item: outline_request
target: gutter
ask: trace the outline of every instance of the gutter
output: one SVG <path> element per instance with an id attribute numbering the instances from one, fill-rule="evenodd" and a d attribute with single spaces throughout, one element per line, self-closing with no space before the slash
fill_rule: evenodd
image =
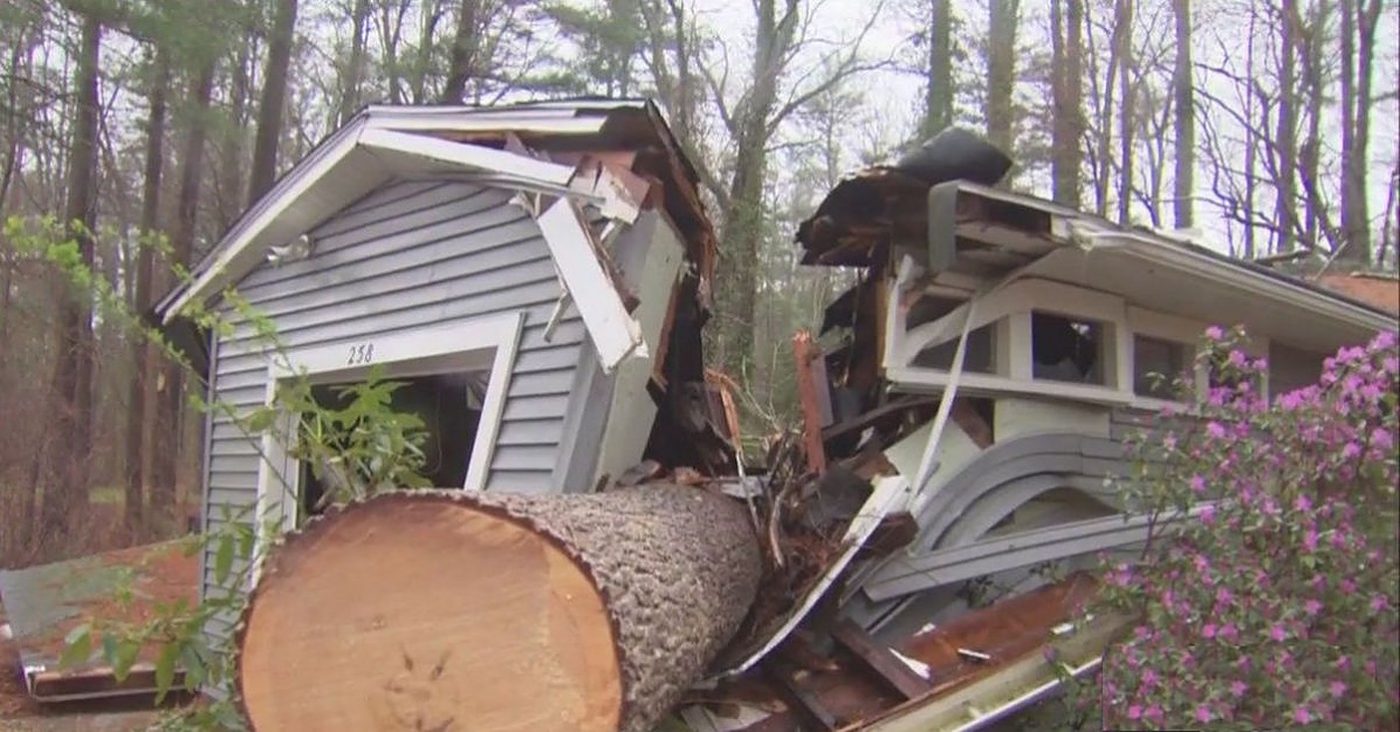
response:
<path id="1" fill-rule="evenodd" d="M 1063 683 L 1059 677 L 1037 687 L 989 711 L 983 713 L 977 718 L 955 728 L 952 732 L 972 732 L 1010 716 L 1051 696 Z M 1069 670 L 1067 675 L 1076 680 L 1098 669 L 1102 662 L 1102 657 L 1100 656 Z"/>

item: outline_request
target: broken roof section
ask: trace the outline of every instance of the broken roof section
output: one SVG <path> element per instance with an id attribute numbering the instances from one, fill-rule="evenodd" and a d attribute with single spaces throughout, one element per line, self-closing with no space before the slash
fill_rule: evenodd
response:
<path id="1" fill-rule="evenodd" d="M 207 302 L 241 279 L 277 248 L 291 245 L 322 221 L 392 179 L 452 175 L 526 193 L 568 198 L 596 210 L 601 217 L 624 225 L 634 222 L 641 208 L 658 208 L 674 223 L 698 269 L 700 302 L 707 303 L 716 255 L 716 238 L 698 195 L 698 178 L 657 108 L 651 101 L 580 100 L 523 104 L 491 108 L 370 106 L 319 144 L 244 213 L 191 273 L 189 281 L 163 297 L 156 313 L 168 325 L 192 302 Z M 634 332 L 603 334 L 618 308 L 584 320 L 597 341 L 621 340 L 630 343 L 604 360 L 614 364 L 637 346 Z M 625 309 L 625 292 L 617 295 Z"/>
<path id="2" fill-rule="evenodd" d="M 1214 320 L 1223 313 L 1319 341 L 1318 347 L 1336 347 L 1329 340 L 1358 340 L 1380 328 L 1394 328 L 1394 316 L 1378 306 L 1256 264 L 1232 258 L 1186 240 L 1145 229 L 1124 226 L 1032 196 L 991 187 L 1006 169 L 999 152 L 962 130 L 949 130 L 894 165 L 870 167 L 843 178 L 796 233 L 805 264 L 840 266 L 898 265 L 905 256 L 926 275 L 924 284 L 969 294 L 986 281 L 1032 276 L 1087 284 L 1104 291 L 1130 292 L 1143 306 Z M 1355 332 L 1336 334 L 1339 324 Z M 1196 298 L 1182 299 L 1182 292 L 1196 292 Z"/>

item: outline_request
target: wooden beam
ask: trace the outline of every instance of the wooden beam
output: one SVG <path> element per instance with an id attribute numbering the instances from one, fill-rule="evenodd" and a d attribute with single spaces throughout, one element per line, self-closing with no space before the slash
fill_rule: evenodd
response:
<path id="1" fill-rule="evenodd" d="M 832 637 L 858 660 L 866 670 L 906 699 L 913 699 L 921 696 L 931 689 L 931 684 L 896 656 L 891 649 L 877 642 L 848 618 L 840 622 L 832 632 Z"/>
<path id="2" fill-rule="evenodd" d="M 822 436 L 822 429 L 830 420 L 831 409 L 823 354 L 815 344 L 809 331 L 799 329 L 793 338 L 793 347 L 796 364 L 799 399 L 803 418 L 803 438 L 808 470 L 816 475 L 824 472 L 828 463 Z"/>
<path id="3" fill-rule="evenodd" d="M 770 661 L 764 665 L 765 674 L 784 703 L 802 723 L 804 729 L 809 730 L 828 731 L 838 729 L 838 723 L 835 717 L 822 703 L 818 696 L 798 685 L 793 675 L 795 670 L 786 664 L 775 661 Z"/>

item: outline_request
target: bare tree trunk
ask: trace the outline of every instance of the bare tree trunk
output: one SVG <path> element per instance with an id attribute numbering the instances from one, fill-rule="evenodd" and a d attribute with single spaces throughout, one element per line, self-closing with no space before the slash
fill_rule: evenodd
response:
<path id="1" fill-rule="evenodd" d="M 366 53 L 366 29 L 370 7 L 370 0 L 354 0 L 352 15 L 351 51 L 343 84 L 337 123 L 343 126 L 351 119 L 360 106 Z"/>
<path id="2" fill-rule="evenodd" d="M 1343 137 L 1341 227 L 1343 231 L 1343 248 L 1337 258 L 1362 266 L 1370 262 L 1370 226 L 1366 191 L 1372 78 L 1376 32 L 1382 7 L 1380 0 L 1342 0 L 1342 83 Z M 1355 75 L 1352 81 L 1353 54 L 1355 58 Z"/>
<path id="3" fill-rule="evenodd" d="M 465 89 L 467 81 L 480 71 L 477 68 L 480 52 L 480 23 L 483 10 L 483 0 L 462 0 L 457 26 L 451 49 L 449 71 L 440 102 L 447 104 L 459 104 L 465 102 Z"/>
<path id="4" fill-rule="evenodd" d="M 250 204 L 260 198 L 275 183 L 278 147 L 280 139 L 297 10 L 297 0 L 279 0 L 269 45 L 269 52 L 258 116 L 257 128 L 250 179 L 248 200 Z"/>
<path id="5" fill-rule="evenodd" d="M 1117 33 L 1115 29 L 1114 35 L 1109 44 L 1108 62 L 1103 79 L 1103 91 L 1098 100 L 1095 159 L 1096 165 L 1094 181 L 1095 211 L 1100 217 L 1108 216 L 1109 187 L 1112 168 L 1111 161 L 1111 148 L 1115 98 L 1114 92 L 1120 61 L 1118 50 Z M 1092 27 L 1088 25 L 1092 19 L 1092 14 L 1085 13 L 1086 30 L 1092 34 Z"/>
<path id="6" fill-rule="evenodd" d="M 1190 0 L 1174 0 L 1176 39 L 1176 54 L 1173 77 L 1173 89 L 1175 109 L 1175 163 L 1173 192 L 1174 200 L 1174 226 L 1179 229 L 1191 228 L 1194 222 L 1193 211 L 1195 153 L 1195 118 L 1192 63 L 1192 38 Z"/>
<path id="7" fill-rule="evenodd" d="M 1321 120 L 1325 103 L 1324 54 L 1330 6 L 1327 0 L 1319 0 L 1312 7 L 1306 28 L 1298 18 L 1297 25 L 1306 34 L 1299 48 L 1303 57 L 1304 81 L 1302 97 L 1306 100 L 1305 117 L 1307 132 L 1299 149 L 1299 173 L 1310 191 L 1319 184 Z M 1304 196 L 1302 247 L 1308 250 L 1315 250 L 1320 241 L 1319 232 L 1322 218 L 1321 203 L 1313 194 Z"/>
<path id="8" fill-rule="evenodd" d="M 43 498 L 40 508 L 41 541 L 48 547 L 62 547 L 69 535 L 73 518 L 86 504 L 92 438 L 92 352 L 93 336 L 89 301 L 86 293 L 74 292 L 65 281 L 63 294 L 59 299 L 59 334 L 53 392 L 58 401 L 51 418 L 55 421 L 52 443 L 42 446 L 47 458 L 43 481 Z M 75 109 L 64 219 L 78 245 L 80 263 L 90 271 L 94 262 L 94 232 L 96 223 L 96 176 L 99 111 L 98 85 L 102 27 L 97 15 L 83 16 L 79 54 L 76 60 L 74 105 Z"/>
<path id="9" fill-rule="evenodd" d="M 1084 129 L 1082 102 L 1082 33 L 1083 13 L 1082 0 L 1053 0 L 1051 8 L 1052 33 L 1054 61 L 1052 71 L 1052 95 L 1054 102 L 1052 129 L 1052 194 L 1055 201 L 1076 209 L 1081 206 L 1081 169 L 1083 161 L 1082 140 Z"/>
<path id="10" fill-rule="evenodd" d="M 1118 221 L 1126 226 L 1130 221 L 1130 207 L 1134 185 L 1133 160 L 1134 128 L 1136 123 L 1134 90 L 1132 84 L 1132 74 L 1134 63 L 1132 58 L 1133 38 L 1133 0 L 1118 0 L 1115 22 L 1115 49 L 1119 60 L 1120 128 L 1119 140 L 1120 144 L 1118 203 Z"/>
<path id="11" fill-rule="evenodd" d="M 228 123 L 225 127 L 220 144 L 219 160 L 220 164 L 219 176 L 218 231 L 226 231 L 245 207 L 244 195 L 247 190 L 243 182 L 246 126 L 250 79 L 249 65 L 253 57 L 248 44 L 243 44 L 233 60 L 233 66 L 230 71 L 231 87 L 229 92 Z"/>
<path id="12" fill-rule="evenodd" d="M 387 494 L 331 511 L 275 548 L 239 624 L 236 679 L 239 703 L 253 729 L 312 730 L 334 717 L 344 729 L 467 729 L 452 720 L 470 718 L 473 732 L 538 729 L 640 732 L 654 729 L 736 633 L 755 598 L 763 567 L 759 543 L 741 502 L 702 488 L 647 483 L 638 488 L 535 496 L 473 491 L 413 491 Z M 355 645 L 343 641 L 368 616 L 394 633 L 359 633 Z M 298 693 L 295 686 L 306 677 L 325 683 L 323 694 Z M 349 603 L 361 613 L 337 613 Z"/>
<path id="13" fill-rule="evenodd" d="M 144 338 L 138 335 L 134 347 L 133 360 L 134 368 L 127 399 L 126 438 L 125 522 L 129 534 L 134 535 L 141 528 L 144 502 L 146 406 L 148 390 L 147 373 L 155 362 Z M 167 87 L 169 82 L 169 69 L 163 52 L 157 49 L 155 54 L 146 141 L 141 229 L 143 236 L 154 236 L 159 229 L 159 205 L 163 169 Z M 132 307 L 141 312 L 152 305 L 152 281 L 154 277 L 154 259 L 149 241 L 141 241 L 133 281 Z"/>
<path id="14" fill-rule="evenodd" d="M 191 264 L 198 217 L 198 206 L 205 145 L 208 133 L 207 122 L 216 63 L 210 58 L 199 71 L 192 90 L 194 106 L 190 127 L 186 133 L 178 195 L 176 222 L 171 249 L 172 267 L 187 267 Z M 170 520 L 176 497 L 181 439 L 180 420 L 183 393 L 180 367 L 166 359 L 158 377 L 156 387 L 156 417 L 149 499 L 150 515 L 166 522 Z M 170 285 L 176 284 L 172 275 Z"/>
<path id="15" fill-rule="evenodd" d="M 427 100 L 427 78 L 431 69 L 434 41 L 436 34 L 436 28 L 442 14 L 442 0 L 429 0 L 423 10 L 423 21 L 412 83 L 412 104 L 424 104 Z"/>
<path id="16" fill-rule="evenodd" d="M 799 0 L 784 0 L 783 15 L 778 14 L 777 0 L 758 0 L 752 87 L 735 113 L 735 163 L 729 187 L 730 206 L 725 221 L 716 291 L 721 321 L 720 359 L 730 373 L 742 374 L 745 365 L 753 356 L 754 333 L 752 319 L 754 313 L 758 271 L 758 250 L 764 227 L 764 199 L 770 118 L 776 102 L 778 81 L 795 33 L 799 12 Z"/>
<path id="17" fill-rule="evenodd" d="M 1016 75 L 1015 66 L 1017 25 L 1019 16 L 1019 0 L 989 0 L 989 26 L 987 44 L 987 89 L 984 113 L 988 140 L 1007 153 L 1014 155 L 1014 122 L 1013 97 Z"/>
<path id="18" fill-rule="evenodd" d="M 1296 123 L 1296 85 L 1295 78 L 1296 32 L 1293 21 L 1296 16 L 1296 0 L 1283 0 L 1279 11 L 1281 40 L 1279 73 L 1280 85 L 1276 141 L 1278 152 L 1277 189 L 1275 214 L 1279 229 L 1278 252 L 1288 252 L 1294 250 L 1296 221 L 1296 170 L 1297 166 Z"/>
<path id="19" fill-rule="evenodd" d="M 928 75 L 926 93 L 926 109 L 921 132 L 925 138 L 931 137 L 952 124 L 954 96 L 952 69 L 952 12 L 949 0 L 930 0 Z"/>

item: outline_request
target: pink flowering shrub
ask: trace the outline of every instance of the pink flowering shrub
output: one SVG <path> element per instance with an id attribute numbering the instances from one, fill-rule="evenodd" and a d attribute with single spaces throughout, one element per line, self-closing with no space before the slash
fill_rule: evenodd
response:
<path id="1" fill-rule="evenodd" d="M 1208 397 L 1194 416 L 1164 414 L 1160 428 L 1134 441 L 1139 473 L 1123 487 L 1133 508 L 1162 516 L 1140 563 L 1111 566 L 1105 576 L 1105 600 L 1138 620 L 1106 656 L 1101 681 L 1101 698 L 1106 728 L 1288 728 L 1321 723 L 1330 728 L 1399 729 L 1397 676 L 1400 672 L 1400 572 L 1397 568 L 1397 380 L 1400 376 L 1400 350 L 1395 333 L 1382 333 L 1364 347 L 1346 348 L 1327 360 L 1319 383 L 1265 403 L 1257 386 L 1268 365 L 1239 350 L 1244 333 L 1210 329 L 1201 364 L 1211 376 Z"/>

